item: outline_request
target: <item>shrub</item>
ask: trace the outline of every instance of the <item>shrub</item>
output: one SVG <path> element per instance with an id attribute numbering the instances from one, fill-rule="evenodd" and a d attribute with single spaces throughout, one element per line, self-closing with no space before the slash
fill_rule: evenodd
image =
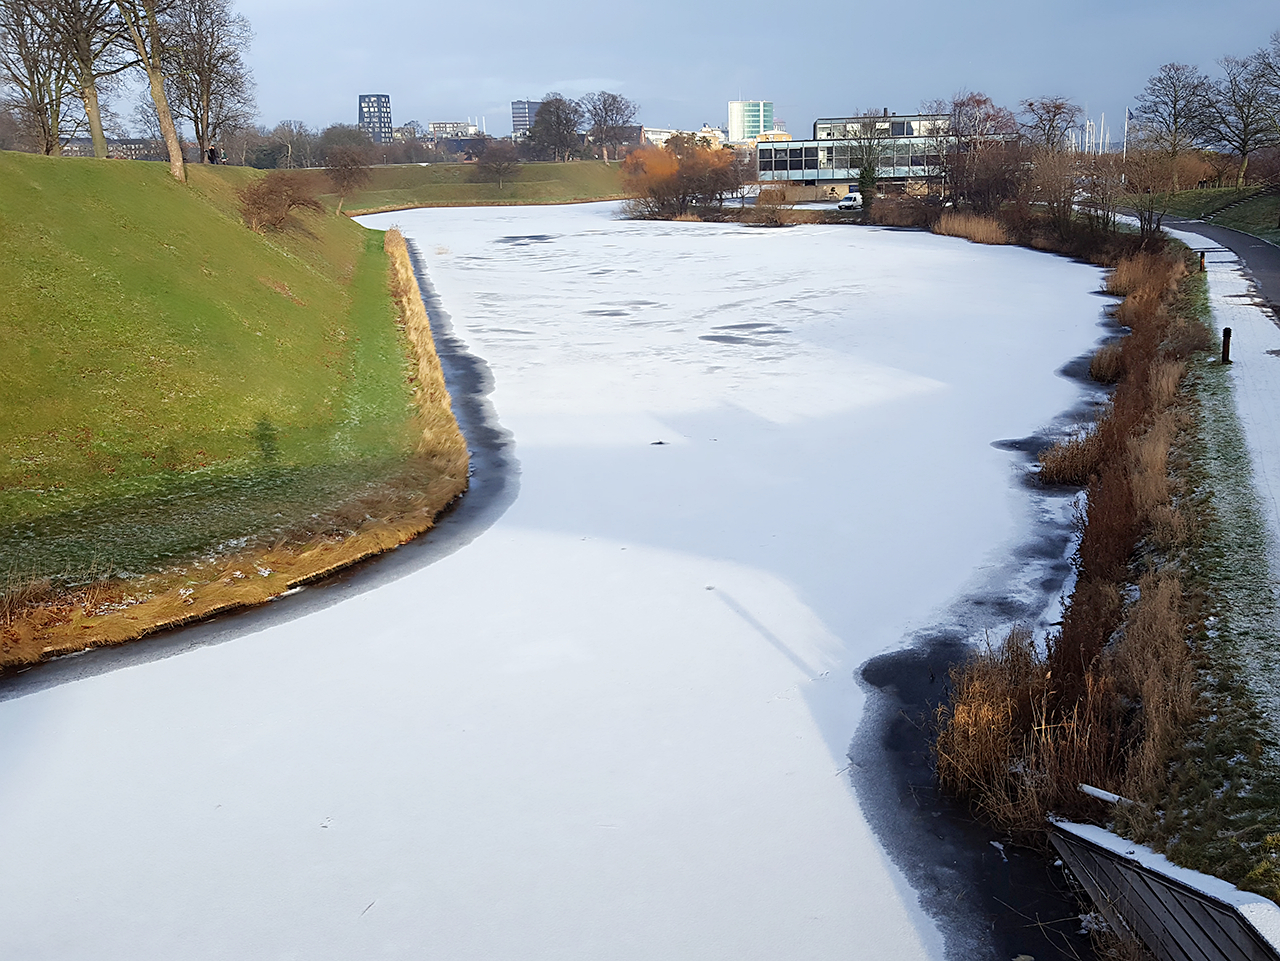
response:
<path id="1" fill-rule="evenodd" d="M 739 183 L 739 171 L 734 167 L 732 151 L 714 147 L 689 135 L 675 135 L 662 148 L 647 146 L 631 151 L 622 163 L 622 174 L 630 198 L 625 208 L 629 216 L 645 219 L 670 219 L 688 212 L 693 205 L 721 206 L 725 195 L 735 189 Z"/>
<path id="2" fill-rule="evenodd" d="M 243 217 L 247 225 L 256 232 L 261 233 L 267 228 L 278 230 L 283 229 L 291 212 L 296 209 L 306 209 L 321 212 L 323 208 L 306 182 L 298 174 L 282 171 L 273 171 L 241 188 L 238 193 Z"/>
<path id="3" fill-rule="evenodd" d="M 933 232 L 941 235 L 961 237 L 977 243 L 1000 245 L 1009 243 L 1008 233 L 1000 223 L 992 218 L 967 212 L 945 211 L 932 228 Z"/>
<path id="4" fill-rule="evenodd" d="M 907 197 L 895 197 L 878 200 L 868 213 L 870 222 L 884 226 L 921 228 L 931 227 L 935 218 L 935 209 L 915 198 Z"/>

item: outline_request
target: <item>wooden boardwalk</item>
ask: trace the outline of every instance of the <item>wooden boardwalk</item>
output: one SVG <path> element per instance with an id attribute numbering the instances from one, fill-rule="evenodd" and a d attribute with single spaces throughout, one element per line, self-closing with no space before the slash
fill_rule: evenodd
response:
<path id="1" fill-rule="evenodd" d="M 1135 935 L 1161 961 L 1280 961 L 1280 907 L 1265 898 L 1242 891 L 1222 880 L 1172 865 L 1161 855 L 1091 825 L 1052 822 L 1049 839 L 1114 931 Z"/>

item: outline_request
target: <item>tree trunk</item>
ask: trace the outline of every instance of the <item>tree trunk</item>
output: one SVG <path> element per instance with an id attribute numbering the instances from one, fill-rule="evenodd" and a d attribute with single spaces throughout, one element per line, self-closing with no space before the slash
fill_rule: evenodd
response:
<path id="1" fill-rule="evenodd" d="M 94 80 L 90 77 L 82 89 L 82 97 L 89 126 L 95 158 L 104 159 L 108 158 L 108 149 L 102 124 L 99 100 Z"/>
<path id="2" fill-rule="evenodd" d="M 181 182 L 187 181 L 181 144 L 164 89 L 163 76 L 160 70 L 148 67 L 147 72 L 150 85 L 150 91 L 155 105 L 161 131 L 168 152 L 171 172 L 174 177 Z"/>
<path id="3" fill-rule="evenodd" d="M 1248 153 L 1242 154 L 1242 161 L 1237 174 L 1236 187 L 1237 191 L 1242 190 L 1244 185 L 1248 162 Z"/>
<path id="4" fill-rule="evenodd" d="M 200 163 L 209 163 L 209 152 L 212 146 L 211 125 L 210 116 L 211 112 L 208 98 L 201 98 L 200 107 L 200 116 L 197 126 L 197 139 L 200 152 Z"/>

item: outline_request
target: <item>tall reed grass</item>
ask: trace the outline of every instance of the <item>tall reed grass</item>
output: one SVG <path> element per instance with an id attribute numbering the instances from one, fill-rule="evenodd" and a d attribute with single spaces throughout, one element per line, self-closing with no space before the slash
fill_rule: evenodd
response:
<path id="1" fill-rule="evenodd" d="M 1077 578 L 1059 629 L 1039 648 L 1026 630 L 1015 630 L 1000 644 L 952 670 L 952 698 L 938 710 L 937 767 L 940 783 L 1006 830 L 1031 835 L 1041 830 L 1048 811 L 1076 817 L 1100 817 L 1099 804 L 1077 791 L 1083 782 L 1138 799 L 1158 795 L 1162 773 L 1192 716 L 1196 693 L 1186 636 L 1187 617 L 1177 563 L 1168 561 L 1184 542 L 1190 525 L 1171 495 L 1170 454 L 1179 436 L 1180 390 L 1189 354 L 1207 345 L 1208 333 L 1198 321 L 1175 315 L 1172 298 L 1187 270 L 1181 258 L 1168 253 L 1140 252 L 1119 261 L 1106 279 L 1106 290 L 1126 296 L 1115 312 L 1130 334 L 1093 358 L 1098 380 L 1117 380 L 1116 392 L 1091 429 L 1058 443 L 1040 455 L 1041 481 L 1086 487 L 1087 501 L 1075 563 Z M 1145 571 L 1135 576 L 1132 567 L 1139 544 L 1146 544 Z"/>
<path id="2" fill-rule="evenodd" d="M 947 211 L 942 214 L 932 228 L 933 233 L 948 236 L 962 237 L 976 243 L 995 245 L 1003 245 L 1011 242 L 1008 233 L 1003 225 L 995 219 L 970 212 L 956 211 Z"/>

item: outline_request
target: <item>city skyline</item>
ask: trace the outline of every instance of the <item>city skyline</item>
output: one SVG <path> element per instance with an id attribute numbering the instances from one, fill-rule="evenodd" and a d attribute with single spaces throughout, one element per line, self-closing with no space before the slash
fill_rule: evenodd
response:
<path id="1" fill-rule="evenodd" d="M 960 89 L 979 90 L 1013 110 L 1022 98 L 1065 95 L 1116 131 L 1147 79 L 1165 62 L 1188 62 L 1211 72 L 1220 56 L 1248 54 L 1280 27 L 1273 3 L 1241 0 L 1230 18 L 1209 18 L 1191 0 L 1139 0 L 1123 7 L 1087 0 L 1070 8 L 1034 11 L 1006 0 L 985 0 L 956 17 L 954 9 L 926 2 L 916 8 L 908 34 L 882 30 L 867 19 L 814 39 L 807 30 L 777 31 L 766 43 L 758 24 L 777 20 L 765 4 L 681 6 L 658 0 L 640 21 L 601 24 L 598 11 L 577 0 L 562 5 L 551 21 L 536 10 L 503 6 L 482 34 L 466 44 L 424 43 L 423 37 L 471 36 L 466 14 L 456 9 L 425 10 L 393 0 L 379 17 L 398 21 L 398 30 L 352 34 L 346 6 L 337 0 L 315 0 L 303 18 L 299 1 L 241 0 L 237 8 L 252 22 L 256 36 L 248 60 L 256 75 L 259 121 L 269 126 L 293 118 L 320 128 L 334 122 L 354 123 L 356 95 L 372 90 L 391 94 L 398 123 L 483 119 L 490 134 L 510 132 L 512 100 L 538 100 L 553 90 L 573 98 L 601 88 L 622 94 L 640 105 L 638 121 L 650 126 L 688 129 L 726 125 L 730 100 L 767 99 L 790 130 L 804 131 L 817 117 L 843 115 L 870 108 L 913 114 L 926 99 L 949 97 Z M 811 44 L 804 71 L 780 70 L 790 48 L 799 52 Z M 682 23 L 676 43 L 669 24 Z M 733 57 L 707 56 L 719 48 Z M 314 51 L 329 51 L 319 64 Z"/>

